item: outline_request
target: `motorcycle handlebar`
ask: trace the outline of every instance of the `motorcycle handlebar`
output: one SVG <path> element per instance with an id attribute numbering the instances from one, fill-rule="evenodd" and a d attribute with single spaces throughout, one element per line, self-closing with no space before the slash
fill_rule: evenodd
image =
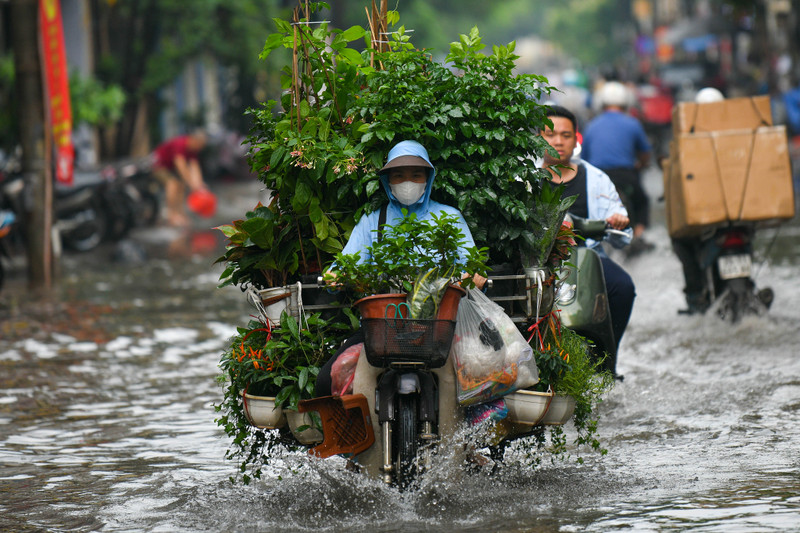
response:
<path id="1" fill-rule="evenodd" d="M 589 219 L 578 217 L 572 214 L 573 228 L 576 234 L 585 238 L 589 238 L 598 241 L 603 240 L 605 237 L 613 235 L 623 237 L 627 236 L 626 232 L 612 228 L 605 220 L 597 219 Z"/>

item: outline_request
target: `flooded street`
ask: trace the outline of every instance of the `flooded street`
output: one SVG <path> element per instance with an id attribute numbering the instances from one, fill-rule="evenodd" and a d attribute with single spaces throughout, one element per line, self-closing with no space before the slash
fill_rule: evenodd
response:
<path id="1" fill-rule="evenodd" d="M 229 482 L 238 465 L 223 458 L 230 442 L 215 422 L 214 404 L 221 401 L 217 363 L 230 337 L 252 311 L 238 288 L 215 289 L 221 266 L 212 264 L 224 245 L 220 232 L 139 231 L 132 238 L 149 252 L 145 263 L 129 265 L 112 262 L 113 248 L 64 257 L 61 282 L 51 295 L 34 299 L 25 291 L 23 273 L 15 269 L 0 297 L 0 531 L 330 531 L 715 531 L 800 531 L 800 283 L 796 280 L 800 258 L 800 227 L 795 223 L 759 234 L 756 284 L 774 288 L 776 298 L 768 316 L 747 318 L 733 327 L 711 315 L 700 318 L 676 314 L 684 306 L 680 268 L 663 225 L 663 204 L 655 203 L 656 226 L 649 232 L 657 250 L 622 263 L 634 278 L 638 293 L 633 316 L 619 355 L 618 369 L 625 377 L 602 403 L 599 436 L 609 455 L 582 454 L 586 462 L 545 463 L 533 472 L 512 458 L 499 475 L 475 474 L 455 481 L 434 471 L 419 491 L 402 494 L 377 482 L 346 472 L 340 460 L 314 461 L 301 454 L 288 457 L 265 477 L 246 486 Z M 229 222 L 254 204 L 255 187 L 238 184 L 225 192 L 224 212 L 208 226 Z M 649 176 L 652 196 L 658 197 L 658 176 Z"/>

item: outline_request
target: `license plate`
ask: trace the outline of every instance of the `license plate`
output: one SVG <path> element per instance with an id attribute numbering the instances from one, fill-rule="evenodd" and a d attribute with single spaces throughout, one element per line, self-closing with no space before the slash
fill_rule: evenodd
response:
<path id="1" fill-rule="evenodd" d="M 724 280 L 745 277 L 749 277 L 751 274 L 751 259 L 750 255 L 745 254 L 741 255 L 734 255 L 722 256 L 718 258 L 718 267 L 720 278 Z"/>

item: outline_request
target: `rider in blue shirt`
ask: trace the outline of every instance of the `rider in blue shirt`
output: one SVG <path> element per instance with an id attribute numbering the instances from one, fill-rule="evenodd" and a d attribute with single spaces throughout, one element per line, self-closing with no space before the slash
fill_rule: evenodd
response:
<path id="1" fill-rule="evenodd" d="M 645 229 L 649 224 L 649 200 L 641 184 L 640 170 L 647 165 L 652 150 L 644 130 L 639 121 L 625 112 L 628 105 L 628 90 L 619 82 L 609 81 L 603 87 L 599 95 L 604 111 L 590 122 L 583 133 L 582 158 L 602 170 L 611 178 L 630 214 L 635 238 L 641 245 L 634 244 L 634 250 L 641 246 L 645 249 L 649 247 L 641 238 Z"/>

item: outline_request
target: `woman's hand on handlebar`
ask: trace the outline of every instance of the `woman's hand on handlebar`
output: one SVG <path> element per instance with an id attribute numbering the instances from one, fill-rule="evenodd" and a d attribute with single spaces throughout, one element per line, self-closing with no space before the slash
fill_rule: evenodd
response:
<path id="1" fill-rule="evenodd" d="M 630 219 L 626 216 L 619 213 L 615 213 L 606 219 L 606 222 L 613 228 L 619 230 L 623 230 L 628 227 L 630 223 Z"/>
<path id="2" fill-rule="evenodd" d="M 471 278 L 473 282 L 476 288 L 482 290 L 488 279 L 478 274 L 474 274 Z M 465 273 L 462 273 L 462 284 L 464 280 L 465 280 L 470 278 L 469 274 Z"/>
<path id="3" fill-rule="evenodd" d="M 321 277 L 323 287 L 326 286 L 330 289 L 340 289 L 342 285 L 338 280 L 338 272 L 328 270 Z"/>

